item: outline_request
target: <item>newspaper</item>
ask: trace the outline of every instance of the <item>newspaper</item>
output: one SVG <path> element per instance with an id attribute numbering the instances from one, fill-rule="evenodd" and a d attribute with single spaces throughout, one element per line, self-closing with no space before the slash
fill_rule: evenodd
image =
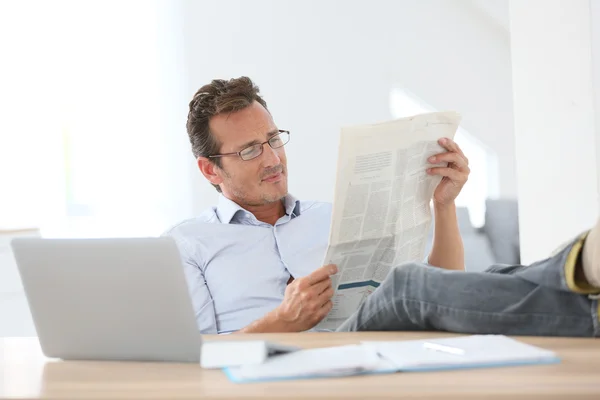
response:
<path id="1" fill-rule="evenodd" d="M 369 295 L 375 290 L 388 274 L 392 267 L 408 261 L 423 261 L 427 237 L 431 224 L 431 201 L 433 193 L 442 177 L 427 175 L 426 168 L 434 166 L 427 161 L 430 156 L 446 151 L 437 142 L 442 136 L 453 139 L 460 121 L 460 115 L 454 112 L 442 112 L 418 115 L 379 124 L 342 128 L 338 153 L 337 170 L 329 243 L 323 264 L 336 264 L 339 271 L 332 278 L 334 290 L 333 307 L 328 316 L 317 325 L 316 329 L 335 329 L 356 311 Z"/>

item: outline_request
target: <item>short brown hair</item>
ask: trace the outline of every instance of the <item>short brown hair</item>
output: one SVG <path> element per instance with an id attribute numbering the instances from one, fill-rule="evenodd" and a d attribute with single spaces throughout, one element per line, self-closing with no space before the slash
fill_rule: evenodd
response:
<path id="1" fill-rule="evenodd" d="M 259 89 L 250 78 L 244 76 L 228 80 L 217 79 L 201 87 L 194 95 L 189 105 L 189 112 L 186 126 L 194 157 L 206 157 L 216 154 L 221 146 L 210 132 L 209 125 L 210 118 L 219 114 L 236 112 L 252 105 L 255 100 L 267 109 L 266 103 L 259 93 Z M 211 162 L 220 167 L 220 158 L 212 158 Z M 220 192 L 220 188 L 215 184 L 216 189 Z"/>

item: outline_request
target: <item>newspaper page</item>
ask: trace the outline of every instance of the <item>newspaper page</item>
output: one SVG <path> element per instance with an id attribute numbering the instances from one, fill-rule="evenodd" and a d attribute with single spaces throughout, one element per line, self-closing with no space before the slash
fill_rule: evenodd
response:
<path id="1" fill-rule="evenodd" d="M 423 261 L 427 237 L 431 225 L 432 215 L 430 206 L 433 193 L 442 177 L 428 175 L 425 169 L 435 166 L 427 161 L 430 156 L 447 151 L 436 142 L 444 136 L 453 139 L 460 122 L 460 115 L 454 112 L 440 112 L 419 115 L 378 124 L 342 128 L 340 137 L 334 198 L 329 243 L 323 264 L 337 264 L 338 272 L 332 279 L 334 290 L 333 307 L 328 316 L 315 328 L 333 330 L 350 317 L 387 276 L 392 267 L 410 261 Z"/>

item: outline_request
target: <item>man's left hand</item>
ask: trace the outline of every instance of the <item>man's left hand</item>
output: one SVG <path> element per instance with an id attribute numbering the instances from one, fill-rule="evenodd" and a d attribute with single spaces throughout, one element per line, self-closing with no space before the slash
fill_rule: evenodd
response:
<path id="1" fill-rule="evenodd" d="M 433 194 L 434 203 L 440 205 L 448 205 L 453 203 L 467 181 L 470 171 L 468 164 L 468 160 L 457 144 L 452 140 L 448 138 L 442 138 L 437 142 L 443 147 L 449 151 L 432 156 L 428 160 L 431 164 L 448 163 L 447 167 L 434 167 L 427 170 L 428 175 L 439 175 L 443 177 Z"/>

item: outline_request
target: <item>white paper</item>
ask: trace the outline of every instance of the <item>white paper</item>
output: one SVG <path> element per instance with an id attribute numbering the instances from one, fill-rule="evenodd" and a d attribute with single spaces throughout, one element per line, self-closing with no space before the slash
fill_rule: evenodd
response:
<path id="1" fill-rule="evenodd" d="M 347 345 L 332 347 L 302 350 L 296 352 L 280 355 L 269 359 L 262 364 L 254 365 L 248 365 L 228 369 L 228 374 L 233 381 L 254 381 L 293 378 L 353 375 L 368 372 L 393 371 L 392 365 L 389 361 L 381 359 L 372 348 L 360 345 Z"/>
<path id="2" fill-rule="evenodd" d="M 335 290 L 332 309 L 326 318 L 317 325 L 317 329 L 335 329 L 352 314 L 379 285 L 389 273 L 392 267 L 408 261 L 423 261 L 427 235 L 431 224 L 431 197 L 441 178 L 427 174 L 426 169 L 433 166 L 444 166 L 446 163 L 433 165 L 426 160 L 431 156 L 446 151 L 437 142 L 442 136 L 453 139 L 460 122 L 460 116 L 453 112 L 423 114 L 379 124 L 343 128 L 340 137 L 336 181 L 329 244 L 323 264 L 337 264 L 339 271 L 332 279 Z"/>
<path id="3" fill-rule="evenodd" d="M 245 340 L 237 341 L 206 341 L 202 344 L 200 365 L 204 368 L 209 369 L 264 363 L 270 357 L 281 354 L 300 350 L 301 348 L 294 346 L 286 346 L 276 343 L 266 341 L 254 340 L 249 341 Z"/>
<path id="4" fill-rule="evenodd" d="M 502 335 L 473 335 L 461 337 L 427 340 L 420 340 L 381 342 L 362 342 L 364 346 L 371 348 L 382 357 L 392 362 L 395 367 L 403 371 L 438 368 L 450 368 L 474 366 L 489 366 L 522 363 L 534 363 L 554 360 L 557 356 L 554 352 L 520 342 Z M 464 355 L 453 354 L 428 349 L 423 345 L 427 342 L 439 344 L 464 350 Z"/>

